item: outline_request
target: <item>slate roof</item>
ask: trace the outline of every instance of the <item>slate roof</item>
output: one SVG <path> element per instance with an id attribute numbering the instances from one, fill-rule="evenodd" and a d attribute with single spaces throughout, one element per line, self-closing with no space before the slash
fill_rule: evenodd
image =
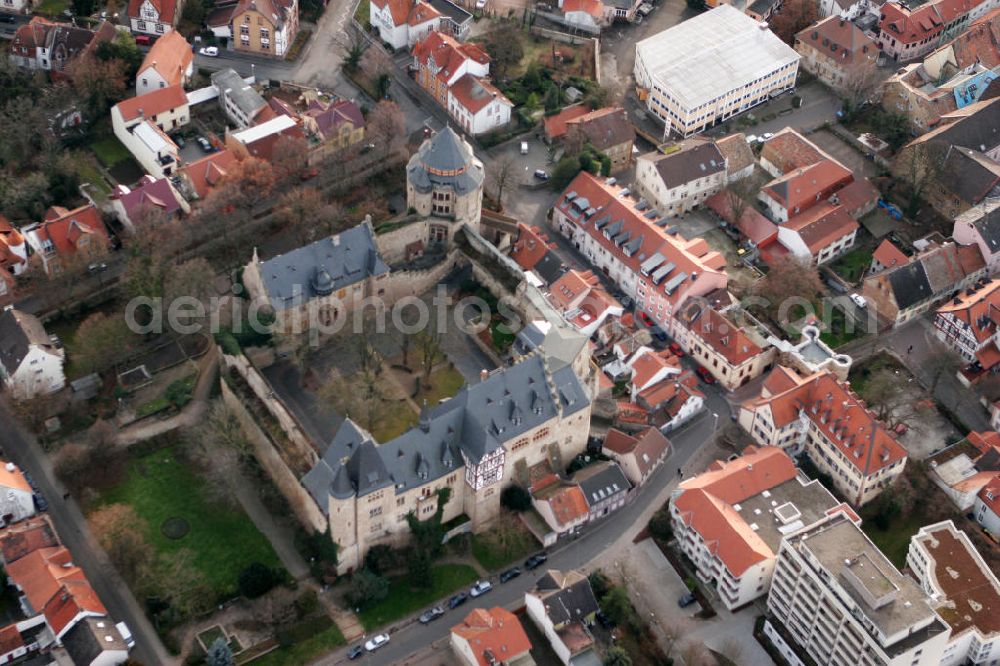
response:
<path id="1" fill-rule="evenodd" d="M 407 166 L 407 179 L 417 190 L 423 193 L 430 192 L 434 185 L 452 187 L 459 195 L 474 191 L 483 185 L 485 174 L 482 165 L 475 159 L 471 147 L 456 134 L 449 126 L 421 145 L 417 152 L 411 157 Z"/>
<path id="2" fill-rule="evenodd" d="M 606 150 L 626 143 L 633 142 L 635 138 L 635 130 L 629 121 L 625 110 L 619 107 L 612 107 L 595 110 L 579 117 L 568 120 L 566 124 L 567 131 L 571 134 L 578 131 L 582 133 L 598 150 Z"/>
<path id="3" fill-rule="evenodd" d="M 562 572 L 550 568 L 538 581 L 532 593 L 542 599 L 548 617 L 556 627 L 570 622 L 581 621 L 600 610 L 598 602 L 587 577 L 576 571 Z"/>
<path id="4" fill-rule="evenodd" d="M 993 253 L 1000 251 L 1000 206 L 994 206 L 991 210 L 974 221 L 973 224 L 989 247 Z"/>
<path id="5" fill-rule="evenodd" d="M 628 491 L 632 486 L 617 463 L 605 461 L 593 464 L 580 470 L 573 475 L 572 480 L 580 486 L 590 507 L 594 507 L 598 503 L 620 493 Z"/>
<path id="6" fill-rule="evenodd" d="M 939 178 L 942 184 L 961 199 L 971 205 L 977 204 L 990 195 L 995 193 L 1000 183 L 1000 164 L 977 150 L 955 145 L 949 152 L 944 162 Z"/>
<path id="7" fill-rule="evenodd" d="M 890 273 L 888 277 L 891 285 L 897 306 L 901 310 L 906 309 L 934 295 L 922 263 L 918 262 L 913 262 L 898 268 Z"/>
<path id="8" fill-rule="evenodd" d="M 257 113 L 267 105 L 266 100 L 253 88 L 243 80 L 236 71 L 231 68 L 227 68 L 216 72 L 211 75 L 212 85 L 225 94 L 249 119 L 253 119 Z"/>
<path id="9" fill-rule="evenodd" d="M 260 263 L 260 274 L 269 299 L 273 307 L 278 310 L 321 296 L 325 296 L 369 277 L 375 277 L 389 272 L 389 268 L 381 258 L 378 252 L 373 231 L 367 222 L 357 226 Z"/>
<path id="10" fill-rule="evenodd" d="M 0 361 L 10 375 L 17 371 L 33 344 L 55 353 L 54 348 L 40 320 L 35 316 L 13 309 L 8 309 L 0 313 Z"/>
<path id="11" fill-rule="evenodd" d="M 116 651 L 127 652 L 127 647 L 114 624 L 108 617 L 99 618 L 87 617 L 75 624 L 62 638 L 63 646 L 69 654 L 75 664 L 92 664 L 105 651 Z"/>
<path id="12" fill-rule="evenodd" d="M 699 141 L 679 151 L 666 155 L 653 155 L 651 159 L 661 179 L 668 189 L 684 186 L 693 181 L 725 171 L 725 159 L 717 146 L 713 143 Z"/>
<path id="13" fill-rule="evenodd" d="M 484 381 L 465 386 L 455 397 L 424 411 L 419 424 L 391 441 L 377 446 L 370 435 L 349 420 L 345 420 L 318 463 L 301 481 L 325 513 L 328 494 L 342 499 L 354 494 L 361 496 L 393 485 L 399 493 L 454 472 L 467 461 L 478 463 L 483 457 L 561 413 L 565 417 L 588 406 L 589 398 L 570 366 L 550 373 L 543 354 L 532 354 L 520 362 L 492 374 Z"/>

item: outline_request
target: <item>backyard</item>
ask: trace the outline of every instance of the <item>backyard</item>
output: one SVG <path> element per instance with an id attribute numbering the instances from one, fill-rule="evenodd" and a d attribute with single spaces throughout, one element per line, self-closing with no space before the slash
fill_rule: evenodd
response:
<path id="1" fill-rule="evenodd" d="M 537 541 L 517 517 L 511 516 L 509 520 L 498 521 L 497 528 L 472 536 L 471 551 L 476 560 L 488 571 L 496 571 L 508 565 L 519 563 L 523 559 L 528 557 L 540 547 Z"/>
<path id="2" fill-rule="evenodd" d="M 831 268 L 842 278 L 849 283 L 854 284 L 859 280 L 864 272 L 871 264 L 872 258 L 872 254 L 870 250 L 863 248 L 857 248 L 843 255 L 831 264 Z"/>
<path id="3" fill-rule="evenodd" d="M 883 531 L 877 526 L 874 517 L 878 512 L 878 501 L 869 504 L 861 510 L 862 526 L 863 531 L 898 569 L 904 566 L 911 538 L 923 526 L 933 522 L 921 509 L 922 505 L 918 503 L 908 515 L 894 517 L 888 529 Z"/>
<path id="4" fill-rule="evenodd" d="M 93 141 L 88 146 L 99 161 L 119 183 L 129 185 L 137 181 L 144 174 L 131 155 L 118 139 L 112 135 L 108 135 Z"/>
<path id="5" fill-rule="evenodd" d="M 326 616 L 321 616 L 300 623 L 288 630 L 283 638 L 292 644 L 281 647 L 253 660 L 254 666 L 290 666 L 307 663 L 319 656 L 332 651 L 346 642 L 338 627 Z"/>
<path id="6" fill-rule="evenodd" d="M 157 553 L 169 554 L 185 549 L 192 551 L 192 563 L 216 596 L 221 599 L 236 594 L 238 575 L 253 562 L 280 569 L 281 564 L 271 546 L 243 511 L 213 498 L 208 483 L 182 455 L 181 444 L 177 443 L 130 460 L 126 475 L 120 483 L 101 494 L 99 504 L 121 503 L 132 507 L 146 523 L 146 537 Z M 181 525 L 184 529 L 163 529 L 168 525 Z"/>
<path id="7" fill-rule="evenodd" d="M 405 575 L 391 580 L 388 596 L 381 601 L 362 610 L 359 614 L 359 618 L 366 630 L 371 630 L 407 616 L 475 582 L 478 577 L 476 571 L 470 566 L 462 564 L 440 564 L 433 567 L 433 587 L 420 590 L 413 590 L 408 583 Z"/>

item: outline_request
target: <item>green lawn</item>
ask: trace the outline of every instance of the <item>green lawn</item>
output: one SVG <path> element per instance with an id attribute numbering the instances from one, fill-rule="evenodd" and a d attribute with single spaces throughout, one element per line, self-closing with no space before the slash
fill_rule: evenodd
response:
<path id="1" fill-rule="evenodd" d="M 898 516 L 892 519 L 892 523 L 889 530 L 885 531 L 879 530 L 874 521 L 876 501 L 861 509 L 862 529 L 872 541 L 898 569 L 904 567 L 912 535 L 916 534 L 919 529 L 930 522 L 919 510 L 915 509 L 905 518 Z"/>
<path id="2" fill-rule="evenodd" d="M 405 401 L 388 404 L 371 430 L 373 437 L 379 442 L 387 442 L 402 434 L 410 428 L 416 425 L 418 421 L 418 416 Z"/>
<path id="3" fill-rule="evenodd" d="M 54 15 L 59 14 L 70 6 L 69 0 L 42 0 L 35 10 L 38 14 Z"/>
<path id="4" fill-rule="evenodd" d="M 112 167 L 130 158 L 132 156 L 128 151 L 119 141 L 116 137 L 111 136 L 90 143 L 90 148 L 105 167 Z"/>
<path id="5" fill-rule="evenodd" d="M 96 166 L 92 163 L 91 159 L 81 157 L 76 164 L 76 168 L 77 174 L 80 178 L 82 183 L 89 183 L 91 186 L 91 192 L 99 202 L 103 202 L 111 192 L 111 189 Z"/>
<path id="6" fill-rule="evenodd" d="M 409 615 L 443 598 L 464 587 L 469 586 L 478 579 L 476 572 L 471 566 L 458 564 L 442 564 L 434 567 L 434 584 L 431 589 L 412 591 L 404 576 L 391 581 L 389 595 L 382 601 L 361 611 L 359 617 L 365 629 L 369 631 Z"/>
<path id="7" fill-rule="evenodd" d="M 859 248 L 845 254 L 834 262 L 831 267 L 836 273 L 849 283 L 856 283 L 860 278 L 863 272 L 871 265 L 872 257 L 872 253 L 865 249 Z"/>
<path id="8" fill-rule="evenodd" d="M 370 24 L 370 8 L 369 3 L 363 2 L 358 2 L 358 6 L 356 11 L 354 17 L 359 23 L 367 29 Z"/>
<path id="9" fill-rule="evenodd" d="M 252 665 L 257 666 L 295 666 L 306 663 L 346 643 L 345 639 L 335 624 L 328 618 L 324 616 L 301 623 L 289 630 L 289 636 L 296 642 L 288 647 L 281 647 L 263 656 L 253 660 Z"/>
<path id="10" fill-rule="evenodd" d="M 429 384 L 429 390 L 421 390 L 417 397 L 418 404 L 425 399 L 429 407 L 438 404 L 442 399 L 453 397 L 465 383 L 461 374 L 452 367 L 444 366 L 432 372 Z"/>
<path id="11" fill-rule="evenodd" d="M 147 523 L 147 537 L 157 551 L 167 553 L 189 548 L 193 553 L 193 562 L 215 593 L 221 596 L 235 592 L 239 572 L 255 561 L 281 570 L 282 565 L 266 538 L 259 532 L 244 512 L 210 499 L 203 478 L 181 460 L 173 449 L 168 447 L 131 461 L 124 481 L 101 496 L 102 503 L 122 503 L 130 505 Z M 175 540 L 167 538 L 160 529 L 163 522 L 170 517 L 181 517 L 189 523 L 190 531 L 184 537 Z"/>
<path id="12" fill-rule="evenodd" d="M 847 331 L 847 320 L 844 311 L 839 307 L 834 307 L 831 311 L 831 316 L 828 328 L 822 332 L 820 336 L 821 340 L 829 346 L 834 349 L 855 339 L 864 336 L 866 332 L 863 323 L 854 322 L 853 330 Z"/>
<path id="13" fill-rule="evenodd" d="M 512 527 L 500 528 L 472 536 L 472 555 L 487 571 L 496 571 L 510 564 L 518 562 L 526 558 L 540 547 L 537 541 L 529 531 L 517 520 Z"/>
<path id="14" fill-rule="evenodd" d="M 160 397 L 140 405 L 136 408 L 136 418 L 143 418 L 165 410 L 170 407 L 171 402 L 164 397 Z"/>

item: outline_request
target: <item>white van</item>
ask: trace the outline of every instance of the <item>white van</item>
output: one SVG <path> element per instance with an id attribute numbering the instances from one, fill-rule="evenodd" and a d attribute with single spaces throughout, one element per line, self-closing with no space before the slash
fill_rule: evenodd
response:
<path id="1" fill-rule="evenodd" d="M 127 647 L 130 649 L 135 646 L 135 641 L 126 623 L 123 620 L 115 625 Z"/>

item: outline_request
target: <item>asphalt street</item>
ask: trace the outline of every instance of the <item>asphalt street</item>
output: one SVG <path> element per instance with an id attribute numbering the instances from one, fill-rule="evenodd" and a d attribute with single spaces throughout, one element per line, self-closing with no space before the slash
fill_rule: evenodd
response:
<path id="1" fill-rule="evenodd" d="M 576 569 L 588 571 L 590 562 L 610 549 L 631 542 L 643 528 L 650 512 L 662 505 L 678 481 L 677 473 L 702 446 L 712 441 L 714 430 L 729 418 L 730 405 L 715 387 L 705 387 L 708 408 L 679 430 L 669 434 L 673 447 L 671 455 L 641 490 L 633 502 L 607 518 L 587 528 L 576 538 L 565 540 L 549 551 L 549 562 L 533 572 L 524 572 L 521 576 L 501 586 L 496 575 L 490 576 L 495 588 L 491 592 L 446 613 L 443 617 L 429 625 L 420 625 L 413 617 L 391 627 L 379 629 L 378 633 L 389 632 L 391 643 L 367 657 L 367 663 L 374 665 L 406 664 L 414 659 L 414 653 L 433 654 L 449 650 L 446 639 L 452 626 L 457 625 L 473 608 L 490 608 L 499 605 L 512 610 L 524 605 L 524 595 L 547 568 L 562 570 Z M 347 662 L 346 648 L 313 663 L 317 666 L 327 666 Z"/>
<path id="2" fill-rule="evenodd" d="M 64 495 L 65 489 L 55 478 L 50 460 L 41 449 L 34 437 L 25 433 L 10 413 L 5 402 L 0 402 L 0 421 L 5 425 L 0 430 L 0 444 L 4 456 L 30 474 L 49 503 L 48 513 L 63 544 L 71 552 L 74 563 L 82 569 L 114 621 L 126 621 L 136 642 L 132 657 L 148 665 L 169 663 L 173 660 L 163 647 L 151 623 L 123 580 L 89 531 L 86 520 L 74 499 Z"/>

